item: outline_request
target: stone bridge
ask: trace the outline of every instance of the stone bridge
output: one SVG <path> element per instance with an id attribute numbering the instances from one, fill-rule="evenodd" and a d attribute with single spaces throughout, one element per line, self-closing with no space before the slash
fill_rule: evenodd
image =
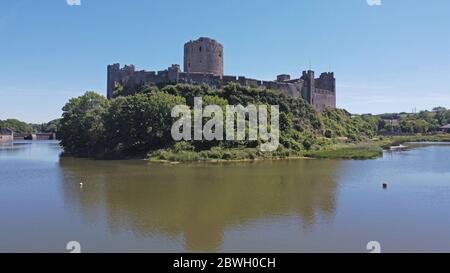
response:
<path id="1" fill-rule="evenodd" d="M 14 134 L 14 139 L 17 140 L 34 140 L 32 141 L 41 140 L 55 140 L 56 138 L 56 134 L 54 133 L 31 133 L 33 134 L 27 133 L 18 133 Z"/>

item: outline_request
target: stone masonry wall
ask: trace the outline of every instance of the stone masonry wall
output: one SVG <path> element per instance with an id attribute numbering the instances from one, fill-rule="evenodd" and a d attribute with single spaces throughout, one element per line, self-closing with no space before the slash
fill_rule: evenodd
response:
<path id="1" fill-rule="evenodd" d="M 180 71 L 179 65 L 173 65 L 166 70 L 158 71 L 136 71 L 134 66 L 130 65 L 120 68 L 120 64 L 108 65 L 108 73 L 107 94 L 108 98 L 112 98 L 112 94 L 116 86 L 120 84 L 125 87 L 148 85 L 185 83 L 188 84 L 207 84 L 213 88 L 217 88 L 228 83 L 234 82 L 246 86 L 266 87 L 267 88 L 280 90 L 289 96 L 296 97 L 301 97 L 314 106 L 318 111 L 322 111 L 327 107 L 336 108 L 335 80 L 332 73 L 323 73 L 320 78 L 314 79 L 314 71 L 307 71 L 303 72 L 303 76 L 297 79 L 291 79 L 285 75 L 278 77 L 278 81 L 265 81 L 248 78 L 241 76 L 226 75 L 222 76 L 210 73 L 188 73 Z"/>

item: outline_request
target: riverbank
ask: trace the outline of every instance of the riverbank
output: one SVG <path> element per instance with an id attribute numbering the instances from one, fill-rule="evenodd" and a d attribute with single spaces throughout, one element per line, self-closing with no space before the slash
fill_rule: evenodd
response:
<path id="1" fill-rule="evenodd" d="M 426 135 L 416 134 L 418 135 L 404 136 L 399 136 L 381 137 L 377 140 L 375 142 L 376 144 L 384 149 L 389 149 L 394 146 L 398 146 L 409 142 L 450 142 L 450 134 L 444 134 Z"/>
<path id="2" fill-rule="evenodd" d="M 383 155 L 383 149 L 373 143 L 361 143 L 359 144 L 339 144 L 328 146 L 325 148 L 317 150 L 303 151 L 300 152 L 287 149 L 282 149 L 278 151 L 267 153 L 260 152 L 257 148 L 230 149 L 214 148 L 210 150 L 197 152 L 195 151 L 184 151 L 160 150 L 149 154 L 148 161 L 155 163 L 166 163 L 173 164 L 185 162 L 206 162 L 210 163 L 231 162 L 245 162 L 265 160 L 281 160 L 304 159 L 373 159 Z"/>
<path id="3" fill-rule="evenodd" d="M 320 150 L 308 151 L 303 154 L 307 157 L 325 159 L 372 159 L 380 157 L 383 155 L 383 150 L 391 149 L 391 147 L 400 147 L 407 143 L 414 142 L 450 142 L 450 134 L 423 135 L 417 134 L 419 135 L 403 136 L 399 136 L 379 137 L 367 142 L 355 144 L 336 144 Z"/>
<path id="4" fill-rule="evenodd" d="M 383 155 L 383 149 L 373 143 L 363 143 L 359 144 L 339 144 L 322 150 L 308 151 L 304 153 L 306 157 L 321 159 L 373 159 L 379 157 Z"/>
<path id="5" fill-rule="evenodd" d="M 360 160 L 373 159 L 383 156 L 383 151 L 409 142 L 450 142 L 450 134 L 439 134 L 435 135 L 422 135 L 379 137 L 366 142 L 356 143 L 338 143 L 311 150 L 301 152 L 283 148 L 274 152 L 268 153 L 264 153 L 255 148 L 238 148 L 228 149 L 220 147 L 214 147 L 210 150 L 201 151 L 185 150 L 160 150 L 153 152 L 148 155 L 148 161 L 155 163 L 170 163 L 195 162 L 206 162 L 210 163 L 227 162 L 244 162 L 264 160 L 271 160 L 304 159 L 308 158 L 317 159 L 347 159 Z"/>
<path id="6" fill-rule="evenodd" d="M 225 162 L 244 162 L 262 160 L 269 160 L 292 159 L 304 158 L 304 155 L 300 152 L 287 149 L 283 149 L 272 152 L 262 152 L 257 148 L 230 148 L 214 147 L 209 150 L 202 151 L 184 150 L 175 150 L 171 149 L 165 150 L 160 150 L 153 152 L 148 155 L 148 161 L 156 163 L 170 163 L 193 162 L 208 162 L 212 163 Z"/>

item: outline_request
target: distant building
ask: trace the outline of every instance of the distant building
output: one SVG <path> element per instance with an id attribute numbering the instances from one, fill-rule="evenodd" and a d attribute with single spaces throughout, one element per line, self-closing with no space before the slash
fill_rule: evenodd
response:
<path id="1" fill-rule="evenodd" d="M 447 133 L 450 133 L 450 124 L 448 124 L 446 125 L 441 127 L 440 130 Z"/>
<path id="2" fill-rule="evenodd" d="M 300 77 L 292 80 L 290 75 L 284 74 L 278 75 L 275 81 L 265 81 L 248 78 L 241 76 L 236 76 L 224 75 L 224 49 L 222 45 L 213 39 L 203 37 L 194 41 L 190 41 L 184 45 L 184 72 L 182 72 L 178 64 L 174 64 L 166 70 L 160 71 L 147 71 L 143 70 L 137 71 L 134 65 L 125 65 L 122 69 L 119 63 L 107 66 L 107 97 L 111 99 L 116 86 L 131 87 L 145 85 L 172 84 L 182 83 L 193 84 L 206 84 L 214 88 L 218 88 L 223 85 L 232 82 L 238 83 L 245 86 L 257 86 L 280 90 L 289 96 L 297 97 L 301 97 L 313 106 L 318 111 L 323 111 L 326 107 L 336 108 L 336 82 L 333 72 L 323 73 L 316 79 L 313 70 L 304 71 Z"/>
<path id="3" fill-rule="evenodd" d="M 14 133 L 11 129 L 7 128 L 5 128 L 0 130 L 0 141 L 3 142 L 9 142 L 14 140 Z"/>

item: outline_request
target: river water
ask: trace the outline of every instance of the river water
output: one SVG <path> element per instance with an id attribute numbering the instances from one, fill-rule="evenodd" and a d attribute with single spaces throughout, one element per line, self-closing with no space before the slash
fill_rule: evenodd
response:
<path id="1" fill-rule="evenodd" d="M 69 241 L 79 241 L 83 252 L 368 252 L 365 247 L 369 241 L 379 241 L 382 252 L 450 252 L 450 145 L 421 145 L 410 151 L 386 152 L 383 157 L 375 160 L 293 160 L 244 163 L 161 165 L 137 161 L 101 161 L 60 157 L 61 149 L 56 141 L 16 142 L 12 145 L 0 145 L 0 252 L 67 252 L 66 245 Z M 383 182 L 388 184 L 388 189 L 382 189 Z"/>

